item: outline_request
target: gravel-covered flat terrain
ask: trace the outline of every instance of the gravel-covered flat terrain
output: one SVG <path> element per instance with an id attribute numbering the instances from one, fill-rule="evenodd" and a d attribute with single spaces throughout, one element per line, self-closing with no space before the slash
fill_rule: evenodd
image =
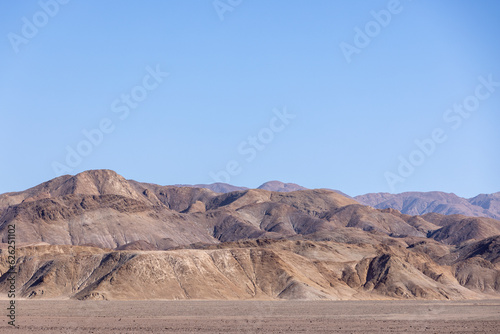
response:
<path id="1" fill-rule="evenodd" d="M 18 328 L 14 329 L 7 325 L 8 317 L 2 316 L 0 333 L 162 333 L 356 333 L 497 333 L 500 326 L 500 300 L 447 302 L 439 301 L 84 301 L 62 300 L 17 300 L 16 321 Z M 2 299 L 1 303 L 7 305 L 8 301 Z"/>

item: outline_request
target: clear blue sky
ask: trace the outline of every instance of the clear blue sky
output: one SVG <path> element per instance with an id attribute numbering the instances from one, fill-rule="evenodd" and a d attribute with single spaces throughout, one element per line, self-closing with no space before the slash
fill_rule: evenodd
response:
<path id="1" fill-rule="evenodd" d="M 369 192 L 444 191 L 466 197 L 500 191 L 500 87 L 478 87 L 481 99 L 474 97 L 481 78 L 500 82 L 500 3 L 496 1 L 465 1 L 401 0 L 398 6 L 390 1 L 266 0 L 220 0 L 218 13 L 212 1 L 122 1 L 72 0 L 55 8 L 52 1 L 9 1 L 0 2 L 0 115 L 2 151 L 0 169 L 0 193 L 25 189 L 57 176 L 54 164 L 74 174 L 89 169 L 109 168 L 128 178 L 161 184 L 193 183 L 214 183 L 210 173 L 230 169 L 230 184 L 255 187 L 270 179 L 297 183 L 310 188 L 337 188 L 353 196 Z M 433 129 L 441 129 L 446 140 L 427 147 L 429 154 L 419 153 L 415 141 L 432 137 Z M 88 142 L 82 130 L 98 129 L 102 122 L 107 133 L 93 137 L 96 145 Z M 76 152 L 78 146 L 88 156 L 73 159 L 73 168 L 66 163 L 68 147 Z M 296 117 L 283 124 L 272 111 L 285 109 Z M 399 173 L 400 157 L 411 158 L 418 165 Z M 466 118 L 448 108 L 465 102 L 471 111 Z M 147 73 L 157 68 L 170 74 L 155 79 Z M 371 13 L 392 10 L 390 21 L 382 12 L 377 23 Z M 357 53 L 345 56 L 345 46 L 357 47 Z M 371 35 L 368 45 L 354 28 Z M 125 103 L 124 96 L 134 93 L 136 99 Z M 387 180 L 387 172 L 392 173 L 393 188 Z M 257 137 L 252 145 L 247 137 Z"/>

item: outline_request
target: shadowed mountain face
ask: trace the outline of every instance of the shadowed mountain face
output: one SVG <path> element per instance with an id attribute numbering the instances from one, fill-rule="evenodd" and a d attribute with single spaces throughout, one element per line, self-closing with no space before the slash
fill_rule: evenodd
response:
<path id="1" fill-rule="evenodd" d="M 494 297 L 500 290 L 499 246 L 500 221 L 489 218 L 439 214 L 409 215 L 394 209 L 378 209 L 363 205 L 334 191 L 322 189 L 291 191 L 298 185 L 270 182 L 257 189 L 245 189 L 227 192 L 215 192 L 204 187 L 163 186 L 127 180 L 110 170 L 92 170 L 73 176 L 65 175 L 21 192 L 0 194 L 0 232 L 3 251 L 0 256 L 0 290 L 7 289 L 7 255 L 5 251 L 8 225 L 16 225 L 18 288 L 22 296 L 32 298 L 125 299 L 163 298 L 172 299 L 368 299 L 401 298 L 455 299 Z M 477 196 L 476 201 L 494 207 L 494 198 Z"/>
<path id="2" fill-rule="evenodd" d="M 408 192 L 399 194 L 379 193 L 373 193 L 364 195 L 356 196 L 355 199 L 362 204 L 371 206 L 379 209 L 392 208 L 400 211 L 403 213 L 411 215 L 420 215 L 433 212 L 440 213 L 445 215 L 458 214 L 469 216 L 488 217 L 496 219 L 500 219 L 500 192 L 492 194 L 482 194 L 470 199 L 462 198 L 450 193 L 436 192 Z"/>

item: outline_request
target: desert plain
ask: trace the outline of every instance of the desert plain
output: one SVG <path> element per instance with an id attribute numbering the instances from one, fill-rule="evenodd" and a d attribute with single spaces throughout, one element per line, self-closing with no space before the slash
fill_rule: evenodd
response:
<path id="1" fill-rule="evenodd" d="M 500 300 L 434 301 L 289 301 L 196 301 L 192 300 L 170 301 L 88 301 L 63 300 L 19 300 L 15 329 L 8 325 L 6 316 L 1 318 L 0 333 L 227 333 L 425 333 L 498 333 L 500 326 Z M 6 304 L 8 300 L 1 300 L 1 304 Z"/>

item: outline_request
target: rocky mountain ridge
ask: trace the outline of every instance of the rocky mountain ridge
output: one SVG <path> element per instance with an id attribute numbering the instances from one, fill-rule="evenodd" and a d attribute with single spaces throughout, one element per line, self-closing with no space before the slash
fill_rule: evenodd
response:
<path id="1" fill-rule="evenodd" d="M 480 194 L 472 198 L 466 198 L 460 197 L 452 193 L 448 193 L 436 191 L 426 192 L 408 192 L 396 194 L 384 193 L 371 193 L 352 197 L 338 190 L 330 189 L 326 190 L 332 190 L 348 198 L 353 198 L 361 204 L 368 205 L 380 209 L 391 208 L 396 209 L 404 214 L 417 215 L 422 215 L 428 213 L 439 213 L 447 215 L 454 214 L 459 214 L 469 216 L 487 217 L 495 219 L 500 219 L 500 192 L 489 194 Z M 272 191 L 287 192 L 302 190 L 307 190 L 309 189 L 293 183 L 285 183 L 278 181 L 268 181 L 256 189 L 263 189 Z M 246 190 L 250 188 L 234 186 L 224 183 L 216 183 L 212 184 L 184 185 L 185 186 L 203 188 L 209 189 L 215 192 L 223 193 Z"/>
<path id="2" fill-rule="evenodd" d="M 491 218 L 429 213 L 422 215 L 408 215 L 392 208 L 379 209 L 363 205 L 334 191 L 324 189 L 285 191 L 294 186 L 272 183 L 268 187 L 284 190 L 249 189 L 220 193 L 201 187 L 164 186 L 128 180 L 110 170 L 91 170 L 72 176 L 62 176 L 21 192 L 0 194 L 0 227 L 2 252 L 0 256 L 0 291 L 7 289 L 7 227 L 15 224 L 16 232 L 18 284 L 20 296 L 27 298 L 128 299 L 166 298 L 171 299 L 369 299 L 406 298 L 443 299 L 495 298 L 500 294 L 500 221 Z M 476 199 L 485 204 L 490 197 Z"/>

